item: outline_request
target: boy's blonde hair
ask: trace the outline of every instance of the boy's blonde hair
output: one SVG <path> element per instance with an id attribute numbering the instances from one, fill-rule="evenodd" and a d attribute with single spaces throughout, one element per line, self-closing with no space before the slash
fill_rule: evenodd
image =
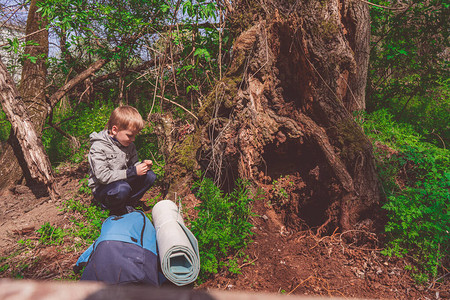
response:
<path id="1" fill-rule="evenodd" d="M 117 126 L 119 130 L 127 130 L 125 129 L 140 131 L 144 126 L 144 122 L 141 115 L 136 108 L 129 106 L 121 106 L 114 109 L 110 116 L 107 126 L 108 131 L 111 131 L 113 126 Z"/>

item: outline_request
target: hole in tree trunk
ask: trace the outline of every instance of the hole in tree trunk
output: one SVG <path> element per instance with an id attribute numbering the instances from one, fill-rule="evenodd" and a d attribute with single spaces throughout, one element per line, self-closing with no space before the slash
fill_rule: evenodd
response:
<path id="1" fill-rule="evenodd" d="M 299 141 L 287 139 L 284 143 L 278 144 L 272 144 L 265 147 L 263 156 L 266 163 L 262 172 L 272 180 L 271 198 L 271 202 L 274 207 L 283 217 L 285 225 L 294 229 L 303 230 L 318 227 L 325 223 L 328 219 L 331 212 L 330 206 L 337 197 L 332 195 L 339 194 L 337 185 L 333 184 L 333 178 L 330 174 L 330 170 L 322 163 L 325 159 L 318 148 L 306 142 L 302 144 Z"/>
<path id="2" fill-rule="evenodd" d="M 304 112 L 308 111 L 312 108 L 309 100 L 311 96 L 311 79 L 308 75 L 311 71 L 300 46 L 298 45 L 300 37 L 298 32 L 293 33 L 291 28 L 285 24 L 278 26 L 277 34 L 278 40 L 274 41 L 276 47 L 278 51 L 276 66 L 278 70 L 279 87 L 281 87 L 284 104 L 281 105 L 282 109 L 287 112 L 299 109 Z"/>

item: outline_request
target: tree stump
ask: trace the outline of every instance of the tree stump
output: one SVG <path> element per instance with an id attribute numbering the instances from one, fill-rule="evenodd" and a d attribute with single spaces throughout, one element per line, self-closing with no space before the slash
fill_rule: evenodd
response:
<path id="1" fill-rule="evenodd" d="M 366 3 L 342 0 L 320 1 L 271 1 L 262 3 L 249 1 L 238 2 L 233 14 L 229 17 L 230 25 L 238 34 L 232 49 L 232 62 L 224 78 L 217 84 L 199 113 L 199 121 L 190 140 L 185 140 L 174 146 L 174 150 L 168 160 L 168 186 L 177 187 L 181 179 L 186 186 L 185 175 L 200 168 L 225 189 L 231 189 L 237 177 L 247 179 L 258 186 L 272 186 L 272 193 L 276 190 L 276 184 L 285 183 L 282 187 L 288 195 L 276 205 L 285 213 L 285 222 L 291 226 L 304 225 L 317 228 L 319 232 L 331 232 L 339 227 L 341 231 L 353 229 L 357 224 L 371 219 L 374 209 L 379 206 L 379 188 L 374 163 L 371 144 L 355 121 L 352 112 L 358 108 L 364 108 L 364 93 L 367 70 L 369 27 L 368 9 Z"/>

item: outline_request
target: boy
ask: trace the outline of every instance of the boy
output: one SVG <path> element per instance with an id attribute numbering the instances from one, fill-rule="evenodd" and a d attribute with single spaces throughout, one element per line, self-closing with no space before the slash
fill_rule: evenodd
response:
<path id="1" fill-rule="evenodd" d="M 156 175 L 151 170 L 152 164 L 151 160 L 138 161 L 136 149 L 134 144 L 135 136 L 141 131 L 144 126 L 144 122 L 141 116 L 137 110 L 130 106 L 119 106 L 111 114 L 106 129 L 98 133 L 95 132 L 90 135 L 91 147 L 88 157 L 90 166 L 90 175 L 88 183 L 93 192 L 94 198 L 105 206 L 109 210 L 111 215 L 121 215 L 127 213 L 127 206 L 144 206 L 138 202 L 147 190 L 151 187 L 156 179 Z"/>

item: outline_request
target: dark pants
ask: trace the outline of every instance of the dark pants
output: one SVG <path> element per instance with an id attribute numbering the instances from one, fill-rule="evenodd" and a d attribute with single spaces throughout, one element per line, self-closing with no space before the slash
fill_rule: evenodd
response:
<path id="1" fill-rule="evenodd" d="M 96 190 L 94 194 L 95 199 L 104 205 L 108 210 L 109 208 L 111 214 L 120 215 L 127 213 L 126 206 L 136 206 L 138 202 L 149 188 L 152 186 L 156 179 L 156 175 L 153 171 L 149 171 L 145 174 L 147 175 L 137 176 L 131 179 L 121 180 L 110 183 L 106 185 L 100 185 Z"/>

